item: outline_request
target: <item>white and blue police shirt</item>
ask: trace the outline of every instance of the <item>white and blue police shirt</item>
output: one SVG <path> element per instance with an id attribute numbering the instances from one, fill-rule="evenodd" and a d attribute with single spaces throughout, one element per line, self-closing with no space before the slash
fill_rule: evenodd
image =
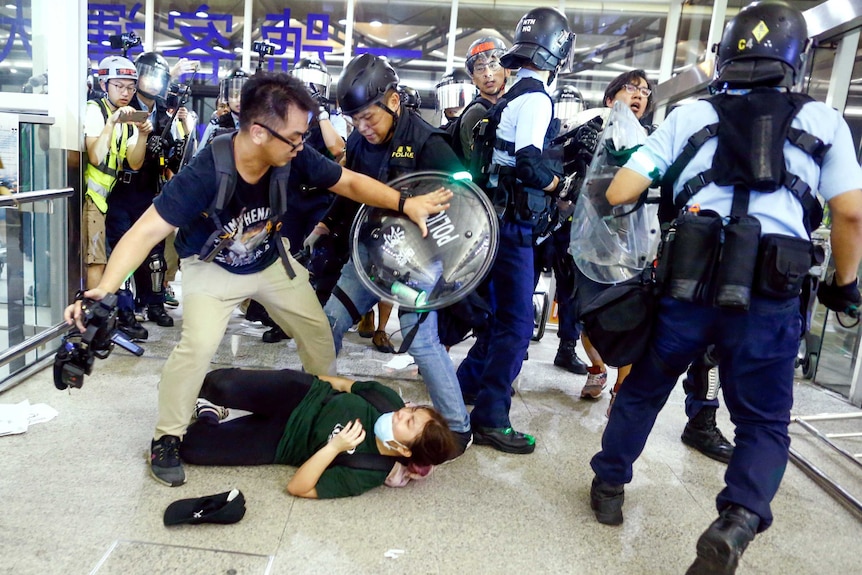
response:
<path id="1" fill-rule="evenodd" d="M 549 96 L 538 92 L 531 92 L 522 95 L 509 102 L 502 113 L 497 130 L 497 137 L 508 142 L 514 142 L 516 151 L 532 145 L 542 152 L 546 133 L 552 119 L 553 109 Z M 515 167 L 515 157 L 495 148 L 492 158 L 492 164 Z M 540 81 L 545 85 L 544 75 L 531 70 L 521 68 L 516 75 L 516 82 L 523 78 L 534 78 Z M 493 187 L 497 186 L 498 179 L 497 175 L 492 175 L 489 179 L 489 184 Z"/>
<path id="2" fill-rule="evenodd" d="M 844 192 L 862 188 L 862 170 L 855 156 L 855 149 L 848 125 L 836 110 L 820 102 L 809 102 L 804 105 L 792 122 L 791 126 L 805 131 L 832 145 L 826 154 L 821 169 L 808 154 L 789 142 L 785 142 L 783 150 L 788 171 L 798 176 L 827 201 Z M 718 122 L 718 117 L 712 105 L 704 100 L 675 109 L 639 150 L 630 159 L 625 166 L 651 179 L 655 170 L 662 176 L 679 155 L 691 136 L 706 126 Z M 803 221 L 803 210 L 800 202 L 787 188 L 783 187 L 771 193 L 751 192 L 748 213 L 760 221 L 762 234 L 774 233 L 803 238 L 808 238 Z M 732 187 L 710 183 L 690 199 L 687 205 L 699 204 L 701 210 L 713 210 L 724 217 L 730 214 L 733 192 Z M 678 195 L 686 181 L 711 167 L 717 144 L 717 138 L 711 138 L 700 148 L 674 184 L 674 198 Z"/>

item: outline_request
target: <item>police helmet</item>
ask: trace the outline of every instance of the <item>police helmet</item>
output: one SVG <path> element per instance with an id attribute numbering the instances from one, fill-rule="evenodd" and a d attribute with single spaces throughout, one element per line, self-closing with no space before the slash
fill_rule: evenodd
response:
<path id="1" fill-rule="evenodd" d="M 498 60 L 505 53 L 506 47 L 502 40 L 494 37 L 484 37 L 473 42 L 468 49 L 465 64 L 469 73 L 473 74 L 475 64 L 480 61 L 485 62 L 491 61 L 495 56 Z"/>
<path id="2" fill-rule="evenodd" d="M 419 110 L 421 103 L 421 98 L 419 92 L 410 86 L 402 85 L 398 85 L 397 90 L 400 96 L 402 105 L 413 110 Z"/>
<path id="3" fill-rule="evenodd" d="M 443 110 L 454 108 L 462 108 L 472 101 L 478 92 L 469 74 L 465 70 L 457 69 L 445 75 L 436 86 L 436 96 L 438 109 Z"/>
<path id="4" fill-rule="evenodd" d="M 239 68 L 234 68 L 220 81 L 220 94 L 223 99 L 228 102 L 232 99 L 238 102 L 241 97 L 241 92 L 245 82 L 249 80 L 250 76 L 247 72 Z"/>
<path id="5" fill-rule="evenodd" d="M 106 82 L 111 79 L 122 79 L 138 81 L 138 72 L 136 66 L 131 61 L 126 58 L 118 56 L 108 56 L 99 62 L 98 75 L 99 80 Z"/>
<path id="6" fill-rule="evenodd" d="M 382 100 L 388 90 L 393 89 L 397 86 L 399 79 L 394 69 L 385 59 L 371 54 L 365 53 L 351 60 L 345 68 L 337 84 L 337 99 L 344 115 L 352 115 L 369 106 Z"/>
<path id="7" fill-rule="evenodd" d="M 552 76 L 563 66 L 572 55 L 575 36 L 571 29 L 566 16 L 556 9 L 543 7 L 531 10 L 522 17 L 516 28 L 514 38 L 515 44 L 500 59 L 504 67 L 514 70 L 529 62 L 538 69 L 552 71 Z"/>
<path id="8" fill-rule="evenodd" d="M 165 58 L 155 52 L 144 52 L 137 57 L 135 64 L 138 74 L 138 93 L 150 99 L 165 101 L 166 96 L 170 79 L 170 69 Z"/>
<path id="9" fill-rule="evenodd" d="M 807 24 L 801 12 L 781 0 L 767 0 L 746 5 L 727 25 L 720 43 L 712 48 L 717 54 L 715 84 L 726 84 L 738 86 L 767 85 L 792 85 L 801 79 L 808 40 Z"/>
<path id="10" fill-rule="evenodd" d="M 320 95 L 328 99 L 330 90 L 331 76 L 328 72 L 325 64 L 317 56 L 310 56 L 300 60 L 291 71 L 291 75 L 299 79 L 307 85 L 314 95 Z"/>
<path id="11" fill-rule="evenodd" d="M 555 117 L 564 120 L 575 118 L 581 112 L 586 108 L 583 96 L 577 89 L 569 85 L 565 85 L 560 87 L 553 93 L 552 97 L 555 104 Z"/>

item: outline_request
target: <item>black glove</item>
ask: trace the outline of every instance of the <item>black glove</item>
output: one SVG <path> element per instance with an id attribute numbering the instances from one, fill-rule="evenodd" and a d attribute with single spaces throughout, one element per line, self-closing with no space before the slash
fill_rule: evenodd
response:
<path id="1" fill-rule="evenodd" d="M 856 278 L 850 283 L 844 286 L 836 286 L 834 276 L 831 283 L 821 283 L 817 292 L 817 296 L 821 303 L 829 309 L 847 314 L 854 317 L 858 317 L 859 313 L 859 305 L 862 299 L 858 290 L 858 281 Z"/>
<path id="2" fill-rule="evenodd" d="M 552 192 L 553 196 L 557 199 L 572 201 L 572 196 L 576 195 L 577 190 L 575 185 L 577 180 L 578 174 L 571 174 L 567 176 L 558 176 L 558 183 Z"/>
<path id="3" fill-rule="evenodd" d="M 579 148 L 579 153 L 588 155 L 591 159 L 596 150 L 600 132 L 603 126 L 603 122 L 602 118 L 597 116 L 578 128 L 574 134 L 573 139 Z"/>

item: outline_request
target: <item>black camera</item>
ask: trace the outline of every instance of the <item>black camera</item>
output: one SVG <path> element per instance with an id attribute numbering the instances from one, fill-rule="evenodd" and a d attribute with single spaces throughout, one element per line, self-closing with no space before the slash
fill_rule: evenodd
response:
<path id="1" fill-rule="evenodd" d="M 254 41 L 252 49 L 256 52 L 261 56 L 270 56 L 274 54 L 275 45 L 262 41 Z"/>
<path id="2" fill-rule="evenodd" d="M 117 296 L 109 293 L 100 301 L 82 297 L 82 322 L 86 328 L 83 333 L 75 329 L 64 337 L 55 357 L 54 368 L 54 383 L 56 388 L 62 390 L 72 387 L 79 388 L 83 386 L 84 376 L 91 373 L 95 358 L 104 359 L 108 357 L 116 344 L 137 356 L 144 354 L 144 349 L 133 342 L 117 329 Z"/>
<path id="3" fill-rule="evenodd" d="M 128 50 L 133 47 L 141 45 L 142 39 L 133 31 L 116 35 L 109 36 L 110 45 L 112 49 L 123 49 L 124 58 Z"/>

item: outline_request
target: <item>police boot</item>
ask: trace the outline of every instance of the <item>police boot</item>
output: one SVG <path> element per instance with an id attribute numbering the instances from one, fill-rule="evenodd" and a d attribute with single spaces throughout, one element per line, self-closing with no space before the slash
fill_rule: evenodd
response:
<path id="1" fill-rule="evenodd" d="M 574 374 L 583 375 L 587 375 L 587 365 L 577 356 L 576 352 L 577 340 L 561 340 L 559 345 L 558 350 L 553 362 L 555 366 L 561 367 Z"/>
<path id="2" fill-rule="evenodd" d="M 148 331 L 136 320 L 133 310 L 124 309 L 118 310 L 117 321 L 117 328 L 132 340 L 146 340 L 148 337 Z"/>
<path id="3" fill-rule="evenodd" d="M 708 457 L 724 463 L 728 463 L 733 453 L 734 447 L 723 435 L 717 427 L 715 415 L 717 407 L 705 406 L 697 414 L 688 421 L 681 436 L 683 443 L 699 451 Z"/>
<path id="4" fill-rule="evenodd" d="M 721 512 L 719 517 L 699 538 L 697 544 L 697 558 L 687 571 L 685 575 L 731 575 L 735 573 L 740 558 L 748 545 L 754 539 L 760 520 L 757 515 L 738 505 L 730 505 Z"/>
<path id="5" fill-rule="evenodd" d="M 149 304 L 147 307 L 147 314 L 150 321 L 155 321 L 160 327 L 174 327 L 174 319 L 167 313 L 163 304 Z"/>

